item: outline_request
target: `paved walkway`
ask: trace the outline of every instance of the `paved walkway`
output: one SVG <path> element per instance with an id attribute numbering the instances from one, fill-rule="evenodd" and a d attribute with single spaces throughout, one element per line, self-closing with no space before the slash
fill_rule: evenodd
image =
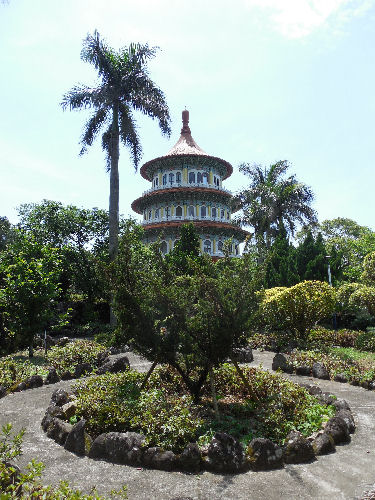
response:
<path id="1" fill-rule="evenodd" d="M 373 488 L 375 479 L 375 392 L 344 384 L 290 375 L 292 380 L 317 383 L 321 388 L 347 400 L 351 407 L 357 423 L 357 429 L 350 444 L 337 447 L 336 453 L 318 458 L 314 463 L 301 465 L 289 465 L 277 471 L 252 472 L 236 475 L 222 475 L 205 472 L 199 475 L 151 470 L 140 470 L 134 467 L 122 466 L 78 457 L 66 451 L 43 433 L 40 423 L 53 391 L 58 387 L 69 388 L 72 382 L 64 382 L 10 395 L 0 400 L 0 425 L 12 421 L 15 431 L 26 426 L 21 467 L 33 458 L 44 461 L 46 465 L 43 480 L 45 484 L 55 484 L 61 479 L 68 480 L 73 486 L 88 492 L 94 485 L 102 495 L 124 484 L 128 486 L 129 500 L 170 500 L 180 497 L 190 497 L 196 500 L 243 500 L 348 499 L 360 498 L 364 491 Z M 264 368 L 270 369 L 273 353 L 255 351 L 254 366 L 262 364 Z M 131 366 L 144 372 L 150 364 L 130 354 Z"/>

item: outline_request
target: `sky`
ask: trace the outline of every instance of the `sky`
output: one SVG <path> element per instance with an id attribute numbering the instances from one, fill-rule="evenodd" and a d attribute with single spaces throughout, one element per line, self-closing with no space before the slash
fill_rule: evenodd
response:
<path id="1" fill-rule="evenodd" d="M 234 172 L 224 185 L 235 193 L 249 182 L 237 169 L 242 162 L 269 165 L 279 160 L 288 160 L 291 165 L 289 172 L 311 187 L 315 195 L 314 207 L 320 220 L 347 217 L 375 229 L 374 159 L 375 155 L 374 125 L 375 107 L 375 0 L 136 0 L 0 0 L 0 214 L 17 223 L 17 207 L 24 203 L 37 203 L 47 199 L 86 208 L 108 208 L 109 180 L 99 139 L 81 158 L 79 143 L 85 121 L 90 117 L 90 111 L 63 111 L 60 105 L 63 95 L 77 83 L 95 86 L 97 79 L 94 68 L 80 59 L 83 38 L 96 29 L 115 50 L 134 42 L 148 43 L 161 48 L 149 65 L 151 79 L 165 92 L 172 119 L 171 139 L 162 137 L 157 122 L 136 113 L 143 151 L 142 163 L 164 154 L 178 141 L 181 127 L 181 111 L 186 107 L 190 113 L 190 126 L 195 142 L 208 153 L 224 159 L 233 165 Z M 123 146 L 120 151 L 120 213 L 139 218 L 131 209 L 131 202 L 151 186 L 132 166 L 128 151 Z"/>

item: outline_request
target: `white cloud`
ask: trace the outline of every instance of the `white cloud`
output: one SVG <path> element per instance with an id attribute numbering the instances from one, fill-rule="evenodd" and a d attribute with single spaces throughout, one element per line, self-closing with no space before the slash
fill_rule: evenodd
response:
<path id="1" fill-rule="evenodd" d="M 245 0 L 245 4 L 250 8 L 254 7 L 268 11 L 273 28 L 287 38 L 302 38 L 309 35 L 321 27 L 329 27 L 340 28 L 355 17 L 364 15 L 375 4 L 374 0 Z"/>

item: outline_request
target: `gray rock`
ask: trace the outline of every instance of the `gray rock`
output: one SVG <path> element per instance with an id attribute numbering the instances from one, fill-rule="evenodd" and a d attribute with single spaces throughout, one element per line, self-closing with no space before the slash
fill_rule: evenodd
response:
<path id="1" fill-rule="evenodd" d="M 334 395 L 328 392 L 323 392 L 317 396 L 319 400 L 323 403 L 327 405 L 334 405 L 337 400 L 337 397 Z"/>
<path id="2" fill-rule="evenodd" d="M 364 388 L 365 389 L 369 390 L 370 388 L 370 382 L 366 380 L 364 382 L 363 380 L 360 384 L 360 386 Z"/>
<path id="3" fill-rule="evenodd" d="M 313 440 L 312 445 L 315 455 L 324 455 L 335 451 L 335 445 L 333 437 L 329 434 L 328 434 L 324 432 L 322 433 L 321 433 Z"/>
<path id="4" fill-rule="evenodd" d="M 201 462 L 201 454 L 198 445 L 195 443 L 189 443 L 180 455 L 178 459 L 178 463 L 179 467 L 185 471 L 193 472 L 197 472 L 200 470 Z"/>
<path id="5" fill-rule="evenodd" d="M 348 381 L 348 380 L 345 374 L 341 373 L 335 374 L 334 381 L 342 383 L 347 383 Z"/>
<path id="6" fill-rule="evenodd" d="M 112 355 L 117 355 L 122 353 L 125 352 L 123 348 L 119 347 L 113 347 L 113 346 L 109 348 L 109 354 Z"/>
<path id="7" fill-rule="evenodd" d="M 341 409 L 336 413 L 336 417 L 343 419 L 347 426 L 349 433 L 354 433 L 356 427 L 353 416 L 351 412 L 345 409 Z"/>
<path id="8" fill-rule="evenodd" d="M 39 375 L 34 375 L 30 377 L 26 380 L 26 382 L 27 388 L 30 389 L 39 387 L 43 386 L 43 378 Z"/>
<path id="9" fill-rule="evenodd" d="M 61 347 L 63 347 L 67 345 L 70 341 L 69 337 L 62 337 L 56 341 L 56 346 Z"/>
<path id="10" fill-rule="evenodd" d="M 251 348 L 249 347 L 242 347 L 244 348 L 239 348 L 233 349 L 232 353 L 234 358 L 236 362 L 241 363 L 249 363 L 253 361 L 254 359 L 253 353 Z"/>
<path id="11" fill-rule="evenodd" d="M 69 401 L 69 396 L 68 392 L 63 389 L 59 388 L 57 390 L 56 388 L 52 394 L 50 404 L 53 405 L 62 407 L 65 404 Z"/>
<path id="12" fill-rule="evenodd" d="M 313 448 L 311 442 L 306 439 L 299 431 L 291 431 L 288 435 L 285 442 L 283 449 L 283 454 L 285 463 L 291 464 L 302 463 L 306 463 L 312 461 L 315 457 Z"/>
<path id="13" fill-rule="evenodd" d="M 314 396 L 318 396 L 322 394 L 322 390 L 317 385 L 309 384 L 300 384 L 300 386 L 305 388 L 309 393 L 310 394 Z"/>
<path id="14" fill-rule="evenodd" d="M 0 386 L 0 399 L 2 398 L 6 395 L 7 391 L 5 387 L 1 385 Z"/>
<path id="15" fill-rule="evenodd" d="M 64 414 L 66 419 L 68 420 L 75 415 L 76 411 L 76 403 L 73 401 L 69 401 L 68 403 L 64 404 L 61 408 Z"/>
<path id="16" fill-rule="evenodd" d="M 282 467 L 283 462 L 282 461 L 283 452 L 281 448 L 274 443 L 268 439 L 260 438 L 254 438 L 250 443 L 247 449 L 247 455 L 250 462 L 252 468 L 256 470 L 267 470 Z"/>
<path id="17" fill-rule="evenodd" d="M 69 380 L 75 377 L 73 375 L 70 371 L 64 371 L 61 375 L 61 379 L 64 380 Z"/>
<path id="18" fill-rule="evenodd" d="M 348 426 L 343 418 L 336 416 L 330 419 L 327 423 L 324 429 L 324 432 L 331 435 L 333 437 L 335 444 L 346 443 L 350 441 L 349 429 Z"/>
<path id="19" fill-rule="evenodd" d="M 148 467 L 160 470 L 170 471 L 177 466 L 177 458 L 175 454 L 171 451 L 164 451 L 158 447 L 153 447 L 145 450 L 143 456 L 143 464 Z"/>
<path id="20" fill-rule="evenodd" d="M 311 367 L 307 365 L 301 365 L 296 368 L 296 374 L 299 375 L 306 376 L 310 376 L 311 372 Z"/>
<path id="21" fill-rule="evenodd" d="M 47 431 L 47 436 L 55 441 L 59 444 L 64 445 L 68 435 L 72 429 L 72 425 L 57 418 L 52 418 L 52 419 L 48 426 Z"/>
<path id="22" fill-rule="evenodd" d="M 55 368 L 50 368 L 45 380 L 45 384 L 52 384 L 56 383 L 60 381 L 60 377 L 59 377 Z"/>
<path id="23" fill-rule="evenodd" d="M 78 423 L 74 425 L 72 429 L 68 435 L 65 442 L 64 448 L 68 451 L 75 453 L 82 456 L 88 454 L 92 445 L 92 440 L 90 436 L 85 432 L 85 425 L 86 423 L 84 419 L 81 419 Z"/>
<path id="24" fill-rule="evenodd" d="M 107 351 L 101 351 L 103 352 L 99 352 L 96 359 L 96 365 L 99 367 L 105 364 L 110 361 L 110 359 Z"/>
<path id="25" fill-rule="evenodd" d="M 130 366 L 129 360 L 127 356 L 121 356 L 117 358 L 115 358 L 106 363 L 102 366 L 98 368 L 97 373 L 98 375 L 103 374 L 107 372 L 116 373 L 128 370 Z"/>
<path id="26" fill-rule="evenodd" d="M 338 398 L 331 403 L 336 409 L 336 411 L 344 410 L 348 410 L 350 413 L 350 407 L 346 400 L 339 398 Z"/>
<path id="27" fill-rule="evenodd" d="M 115 432 L 102 434 L 95 439 L 89 452 L 89 458 L 104 459 L 114 463 L 138 465 L 141 464 L 143 451 L 142 448 L 145 437 L 140 434 L 132 432 L 121 433 Z"/>
<path id="28" fill-rule="evenodd" d="M 286 356 L 280 353 L 279 353 L 274 356 L 272 364 L 272 369 L 275 370 L 279 369 L 284 372 L 287 373 L 291 373 L 293 372 L 293 368 L 291 364 L 289 362 L 289 358 Z"/>
<path id="29" fill-rule="evenodd" d="M 47 430 L 53 418 L 57 418 L 62 419 L 66 416 L 65 415 L 61 408 L 61 407 L 53 405 L 48 407 L 42 420 L 41 425 L 45 433 Z"/>
<path id="30" fill-rule="evenodd" d="M 245 456 L 243 448 L 240 442 L 232 436 L 226 433 L 215 433 L 215 434 L 208 448 L 207 460 L 205 463 L 206 468 L 212 471 L 218 472 L 231 473 L 241 471 L 245 465 Z"/>
<path id="31" fill-rule="evenodd" d="M 27 386 L 25 382 L 22 382 L 18 384 L 15 389 L 14 392 L 19 392 L 23 391 L 27 389 Z"/>
<path id="32" fill-rule="evenodd" d="M 318 363 L 314 363 L 312 367 L 312 373 L 313 377 L 326 380 L 329 380 L 329 374 L 327 370 L 324 366 L 323 364 L 316 362 Z"/>
<path id="33" fill-rule="evenodd" d="M 92 367 L 89 363 L 80 363 L 76 365 L 74 375 L 75 378 L 79 378 L 84 375 L 92 372 L 93 368 Z"/>

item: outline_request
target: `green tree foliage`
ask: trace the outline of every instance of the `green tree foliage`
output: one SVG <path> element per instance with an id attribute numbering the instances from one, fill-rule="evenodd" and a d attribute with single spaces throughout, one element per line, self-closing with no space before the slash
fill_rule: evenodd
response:
<path id="1" fill-rule="evenodd" d="M 285 228 L 282 226 L 275 239 L 268 254 L 267 258 L 264 264 L 265 270 L 265 287 L 270 288 L 284 286 L 290 286 L 296 284 L 299 280 L 296 263 L 296 250 L 293 245 L 289 243 L 287 234 Z"/>
<path id="2" fill-rule="evenodd" d="M 163 134 L 170 135 L 170 121 L 169 112 L 163 92 L 158 88 L 150 78 L 148 73 L 147 62 L 155 56 L 157 48 L 139 44 L 132 44 L 117 51 L 108 46 L 96 30 L 93 35 L 88 34 L 84 42 L 80 59 L 93 65 L 98 73 L 100 84 L 94 88 L 83 85 L 77 85 L 64 95 L 62 103 L 63 109 L 69 108 L 75 110 L 90 108 L 93 112 L 91 118 L 87 121 L 81 141 L 82 146 L 81 155 L 89 148 L 101 130 L 105 130 L 102 136 L 102 148 L 106 155 L 107 161 L 107 168 L 110 174 L 109 225 L 109 250 L 110 260 L 113 261 L 117 253 L 118 247 L 119 215 L 119 173 L 118 169 L 120 141 L 129 148 L 134 167 L 137 168 L 141 157 L 141 146 L 133 114 L 134 110 L 139 111 L 145 115 L 157 120 Z"/>
<path id="3" fill-rule="evenodd" d="M 5 249 L 10 237 L 11 231 L 11 225 L 9 221 L 6 217 L 0 217 L 0 251 L 4 250 Z"/>
<path id="4" fill-rule="evenodd" d="M 189 274 L 182 275 L 177 272 L 172 260 L 164 259 L 157 245 L 146 248 L 141 242 L 139 230 L 130 224 L 128 233 L 123 236 L 120 243 L 120 250 L 113 274 L 113 286 L 115 290 L 115 308 L 119 323 L 119 340 L 132 343 L 137 351 L 153 362 L 169 364 L 178 371 L 195 400 L 199 399 L 202 387 L 212 367 L 217 366 L 227 358 L 233 348 L 244 342 L 244 333 L 247 329 L 250 316 L 255 307 L 256 302 L 254 290 L 255 282 L 250 279 L 246 261 L 221 264 L 220 271 L 208 256 L 201 257 L 205 261 L 203 266 L 193 261 L 189 264 Z"/>
<path id="5" fill-rule="evenodd" d="M 101 264 L 108 262 L 108 213 L 100 209 L 84 209 L 71 205 L 65 206 L 61 203 L 44 199 L 40 204 L 25 204 L 21 205 L 18 212 L 20 221 L 19 226 L 24 232 L 31 235 L 40 243 L 60 249 L 61 283 L 63 292 L 82 294 L 89 302 L 106 297 L 104 290 L 105 286 L 100 272 Z"/>
<path id="6" fill-rule="evenodd" d="M 366 255 L 366 256 L 363 262 L 363 269 L 362 278 L 363 282 L 364 282 L 370 285 L 375 286 L 375 251 Z"/>
<path id="7" fill-rule="evenodd" d="M 282 224 L 290 234 L 294 235 L 297 224 L 316 224 L 316 212 L 310 207 L 314 197 L 311 188 L 298 181 L 295 175 L 284 177 L 290 165 L 287 161 L 279 161 L 268 168 L 260 165 L 240 164 L 240 171 L 250 178 L 250 183 L 249 187 L 239 192 L 236 197 L 236 203 L 239 203 L 242 209 L 242 216 L 236 219 L 242 224 L 253 227 L 255 240 L 260 256 L 271 246 Z"/>
<path id="8" fill-rule="evenodd" d="M 326 283 L 318 281 L 305 281 L 289 288 L 281 287 L 268 290 L 262 291 L 259 315 L 260 315 L 260 321 L 263 326 L 273 330 L 284 330 L 296 334 L 301 338 L 305 338 L 311 328 L 319 321 L 331 314 L 334 310 L 336 299 L 335 290 Z"/>
<path id="9" fill-rule="evenodd" d="M 201 261 L 200 252 L 200 241 L 198 233 L 193 223 L 181 225 L 179 238 L 173 249 L 166 257 L 167 260 L 173 267 L 178 274 L 190 274 L 192 272 L 191 266 Z"/>
<path id="10" fill-rule="evenodd" d="M 19 234 L 16 239 L 0 256 L 0 308 L 3 325 L 1 344 L 3 348 L 32 346 L 35 334 L 40 333 L 48 326 L 59 321 L 55 306 L 61 291 L 59 286 L 60 266 L 60 257 L 57 249 L 39 243 L 32 237 Z"/>

